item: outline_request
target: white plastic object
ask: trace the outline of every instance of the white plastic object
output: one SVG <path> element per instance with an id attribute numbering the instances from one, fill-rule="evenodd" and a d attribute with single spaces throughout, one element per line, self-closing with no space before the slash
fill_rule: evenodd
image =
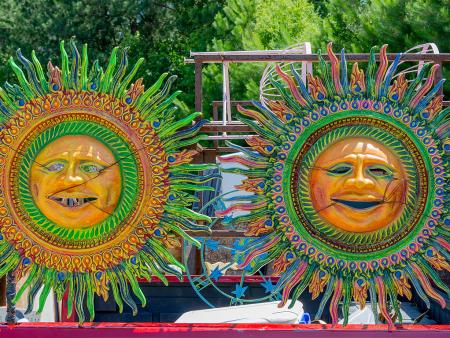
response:
<path id="1" fill-rule="evenodd" d="M 175 323 L 256 323 L 260 324 L 269 323 L 291 324 L 298 323 L 303 314 L 303 306 L 301 302 L 296 301 L 293 307 L 289 309 L 290 300 L 284 307 L 280 308 L 278 307 L 279 301 L 272 301 L 274 302 L 257 303 L 253 304 L 216 308 L 204 310 L 189 311 L 181 315 Z"/>

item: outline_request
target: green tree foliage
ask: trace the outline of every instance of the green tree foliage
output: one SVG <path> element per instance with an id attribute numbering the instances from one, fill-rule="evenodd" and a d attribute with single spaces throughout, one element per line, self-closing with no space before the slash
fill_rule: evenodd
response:
<path id="1" fill-rule="evenodd" d="M 127 31 L 129 31 L 136 19 L 137 5 L 135 1 L 120 0 L 100 1 L 87 0 L 83 1 L 24 0 L 19 1 L 13 0 L 2 0 L 0 4 L 0 75 L 2 79 L 9 78 L 11 74 L 6 60 L 15 54 L 16 49 L 20 47 L 25 55 L 29 55 L 34 48 L 42 62 L 48 59 L 57 59 L 59 54 L 59 40 L 68 39 L 75 36 L 79 42 L 88 43 L 90 48 L 91 57 L 105 61 L 113 46 L 119 45 Z"/>
<path id="2" fill-rule="evenodd" d="M 380 47 L 384 44 L 388 44 L 390 52 L 403 52 L 415 46 L 430 42 L 434 42 L 442 52 L 449 52 L 450 42 L 450 0 L 360 0 L 356 1 L 336 0 L 319 1 L 323 4 L 318 8 L 323 18 L 320 39 L 315 41 L 315 46 L 324 48 L 327 41 L 333 41 L 337 49 L 345 46 L 346 52 L 368 52 L 372 46 Z M 446 64 L 444 70 L 444 76 L 450 79 L 450 65 Z M 450 83 L 446 83 L 445 91 L 450 94 Z"/>
<path id="3" fill-rule="evenodd" d="M 450 0 L 326 0 L 304 1 L 288 0 L 284 1 L 240 0 L 230 0 L 224 8 L 216 16 L 214 24 L 215 37 L 210 45 L 210 50 L 219 51 L 234 50 L 282 49 L 299 42 L 312 41 L 313 51 L 324 50 L 327 43 L 333 40 L 336 50 L 345 47 L 347 52 L 368 52 L 372 46 L 380 47 L 386 43 L 390 45 L 389 50 L 393 52 L 405 51 L 415 46 L 428 42 L 435 42 L 442 52 L 447 52 L 450 45 Z M 258 98 L 258 81 L 265 65 L 253 65 L 243 64 L 230 66 L 231 94 L 233 99 Z M 212 64 L 206 71 L 206 90 L 205 100 L 208 104 L 212 98 L 221 100 L 221 67 Z M 450 69 L 444 69 L 444 76 L 450 78 Z M 446 83 L 446 92 L 450 92 L 450 83 Z M 205 104 L 203 109 L 210 109 Z"/>
<path id="4" fill-rule="evenodd" d="M 131 47 L 130 54 L 147 59 L 145 66 L 147 72 L 146 76 L 151 79 L 148 83 L 153 83 L 162 72 L 168 72 L 179 77 L 175 86 L 184 92 L 180 97 L 186 104 L 180 106 L 193 111 L 194 105 L 194 66 L 184 64 L 185 57 L 189 57 L 190 51 L 205 51 L 209 42 L 213 39 L 214 32 L 211 28 L 216 13 L 222 8 L 224 0 L 217 1 L 201 0 L 185 0 L 172 2 L 156 1 L 146 1 L 146 5 L 141 7 L 136 30 L 127 36 L 123 44 Z"/>
<path id="5" fill-rule="evenodd" d="M 397 51 L 404 51 L 416 45 L 428 42 L 435 42 L 442 51 L 450 47 L 450 0 L 360 0 L 356 1 L 334 0 L 328 0 L 326 4 L 322 29 L 321 40 L 317 41 L 323 47 L 328 39 L 352 52 L 365 52 L 373 46 L 379 46 L 386 43 L 392 46 Z"/>
<path id="6" fill-rule="evenodd" d="M 216 15 L 213 26 L 215 30 L 215 34 L 209 47 L 211 51 L 244 50 L 284 49 L 290 46 L 317 38 L 319 33 L 319 17 L 315 11 L 313 6 L 308 0 L 229 0 L 221 11 Z M 259 82 L 265 64 L 231 64 L 230 69 L 231 86 L 230 90 L 232 99 L 236 100 L 252 98 L 258 98 Z M 209 65 L 205 71 L 205 83 L 204 87 L 205 97 L 203 107 L 205 111 L 211 110 L 210 105 L 212 100 L 221 100 L 222 82 L 222 70 L 220 65 Z"/>
<path id="7" fill-rule="evenodd" d="M 388 43 L 391 51 L 404 51 L 416 45 L 426 42 L 435 42 L 442 52 L 447 52 L 450 45 L 450 0 L 216 0 L 182 0 L 176 1 L 147 0 L 1 0 L 0 5 L 0 82 L 14 78 L 6 61 L 20 47 L 26 56 L 34 49 L 43 63 L 50 59 L 58 60 L 60 40 L 75 36 L 79 44 L 88 42 L 90 49 L 90 60 L 98 59 L 103 65 L 114 46 L 130 46 L 130 62 L 142 56 L 147 60 L 141 74 L 147 84 L 152 83 L 164 71 L 180 76 L 175 86 L 184 92 L 181 98 L 192 111 L 194 106 L 194 66 L 184 64 L 184 58 L 189 56 L 189 51 L 206 51 L 283 49 L 300 42 L 311 41 L 314 51 L 325 46 L 328 41 L 334 41 L 336 49 L 344 46 L 348 52 L 367 52 L 372 47 Z M 232 64 L 230 69 L 232 99 L 258 98 L 258 86 L 264 65 Z M 204 95 L 204 112 L 208 115 L 211 110 L 211 100 L 221 100 L 222 69 L 217 64 L 205 67 Z M 446 88 L 449 93 L 450 81 Z M 445 77 L 450 77 L 448 70 Z"/>
<path id="8" fill-rule="evenodd" d="M 26 56 L 34 49 L 43 63 L 50 59 L 59 60 L 59 40 L 67 40 L 74 36 L 79 44 L 88 43 L 90 60 L 99 59 L 104 64 L 114 46 L 130 47 L 129 55 L 132 62 L 141 57 L 145 58 L 144 72 L 137 75 L 144 76 L 146 84 L 152 84 L 164 71 L 180 76 L 175 86 L 185 92 L 180 98 L 193 108 L 194 74 L 192 65 L 184 65 L 184 58 L 189 55 L 190 50 L 204 51 L 213 37 L 212 23 L 216 14 L 222 7 L 224 1 L 194 0 L 172 1 L 146 0 L 4 0 L 0 2 L 0 79 L 4 81 L 13 77 L 7 62 L 8 58 L 14 54 L 18 46 Z"/>

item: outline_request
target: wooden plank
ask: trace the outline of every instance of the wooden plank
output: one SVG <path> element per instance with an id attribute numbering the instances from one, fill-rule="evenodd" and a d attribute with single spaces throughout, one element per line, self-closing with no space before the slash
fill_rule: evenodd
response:
<path id="1" fill-rule="evenodd" d="M 212 232 L 211 233 L 204 231 L 186 231 L 190 236 L 197 237 L 210 237 L 225 238 L 246 237 L 245 235 L 245 231 L 241 230 L 212 230 Z"/>
<path id="2" fill-rule="evenodd" d="M 234 62 L 240 63 L 247 62 L 299 62 L 304 61 L 315 62 L 319 61 L 318 54 L 293 54 L 271 53 L 263 52 L 255 54 L 251 54 L 232 51 L 234 52 L 191 52 L 191 56 L 195 63 L 211 63 Z M 450 61 L 450 53 L 430 54 L 424 54 L 406 53 L 402 55 L 401 61 L 432 61 L 437 63 Z M 366 62 L 369 60 L 370 54 L 366 53 L 358 53 L 354 54 L 346 54 L 346 60 L 349 62 Z M 396 57 L 398 53 L 388 53 L 387 56 L 388 60 L 393 61 Z M 329 61 L 328 55 L 321 55 L 325 61 Z M 379 59 L 379 55 L 377 52 L 375 56 L 378 61 Z M 340 58 L 339 53 L 336 57 Z"/>
<path id="3" fill-rule="evenodd" d="M 251 100 L 232 100 L 231 102 L 230 100 L 231 106 L 236 106 L 240 104 L 241 105 L 252 105 L 253 103 L 253 101 Z M 223 101 L 212 101 L 213 107 L 216 106 L 218 107 L 222 105 L 223 103 Z"/>
<path id="4" fill-rule="evenodd" d="M 201 127 L 201 131 L 204 132 L 244 132 L 248 133 L 249 132 L 253 132 L 252 128 L 245 124 L 238 122 L 232 122 L 228 124 L 225 126 L 218 122 L 209 122 L 211 123 L 207 123 Z"/>
<path id="5" fill-rule="evenodd" d="M 214 141 L 234 140 L 239 140 L 244 139 L 253 135 L 242 135 L 238 134 L 232 135 L 226 134 L 224 135 L 216 135 L 208 136 L 204 139 Z"/>

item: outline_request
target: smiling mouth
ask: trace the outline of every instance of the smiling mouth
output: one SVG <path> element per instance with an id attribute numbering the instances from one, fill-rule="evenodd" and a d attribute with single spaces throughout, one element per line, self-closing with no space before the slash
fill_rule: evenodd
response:
<path id="1" fill-rule="evenodd" d="M 331 199 L 336 203 L 338 203 L 354 209 L 363 210 L 375 207 L 383 203 L 383 201 L 382 200 L 376 201 L 357 201 L 338 199 Z"/>
<path id="2" fill-rule="evenodd" d="M 66 198 L 53 196 L 49 196 L 51 197 L 47 197 L 51 200 L 54 201 L 63 207 L 72 208 L 80 207 L 86 204 L 94 201 L 98 199 L 95 197 L 75 198 Z"/>

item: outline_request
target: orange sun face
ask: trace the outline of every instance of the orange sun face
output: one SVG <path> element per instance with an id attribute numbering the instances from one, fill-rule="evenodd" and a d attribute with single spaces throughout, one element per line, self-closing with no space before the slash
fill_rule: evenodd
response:
<path id="1" fill-rule="evenodd" d="M 336 142 L 321 153 L 317 158 L 310 179 L 310 190 L 313 206 L 323 220 L 340 229 L 351 232 L 369 232 L 381 229 L 395 221 L 400 215 L 402 211 L 407 187 L 405 169 L 396 155 L 389 149 L 370 138 L 352 137 Z"/>
<path id="2" fill-rule="evenodd" d="M 104 144 L 89 136 L 78 135 L 76 136 L 64 136 L 47 145 L 38 155 L 31 169 L 30 185 L 35 203 L 46 217 L 59 225 L 69 228 L 85 228 L 90 227 L 106 219 L 113 211 L 118 203 L 121 191 L 121 177 L 119 165 L 113 165 L 116 161 L 113 154 Z"/>

